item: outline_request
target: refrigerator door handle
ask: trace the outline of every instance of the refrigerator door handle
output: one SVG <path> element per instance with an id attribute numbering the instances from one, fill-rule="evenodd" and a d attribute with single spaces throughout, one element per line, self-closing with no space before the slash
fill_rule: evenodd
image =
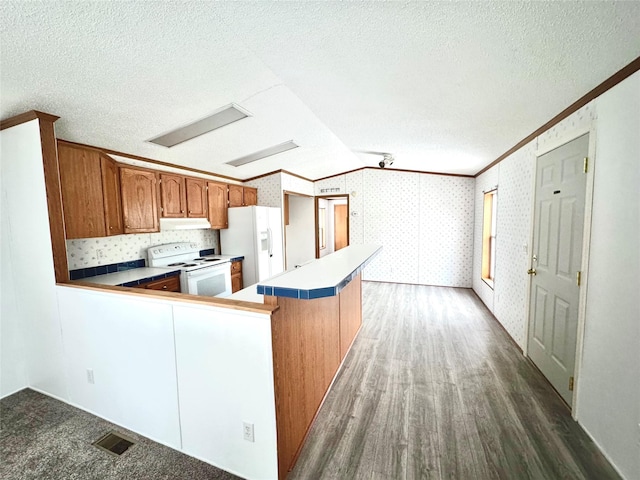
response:
<path id="1" fill-rule="evenodd" d="M 268 239 L 268 251 L 269 257 L 273 257 L 273 249 L 272 232 L 271 228 L 268 227 L 267 229 Z"/>

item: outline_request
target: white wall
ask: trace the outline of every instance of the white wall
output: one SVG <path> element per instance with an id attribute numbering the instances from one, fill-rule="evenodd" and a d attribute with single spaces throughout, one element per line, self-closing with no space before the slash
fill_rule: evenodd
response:
<path id="1" fill-rule="evenodd" d="M 62 347 L 55 289 L 55 280 L 44 179 L 42 155 L 38 119 L 0 131 L 2 184 L 2 324 L 2 372 L 0 394 L 4 396 L 27 386 L 26 380 L 31 387 L 61 398 L 67 398 L 63 369 Z"/>
<path id="2" fill-rule="evenodd" d="M 577 419 L 623 476 L 628 479 L 640 478 L 640 368 L 640 194 L 640 72 L 631 77 L 558 124 L 476 179 L 473 288 L 522 349 L 526 346 L 527 298 L 529 279 L 525 272 L 529 265 L 531 235 L 533 180 L 537 151 L 545 151 L 572 139 L 589 130 L 595 138 L 596 151 L 591 163 L 595 168 L 593 207 L 583 359 L 577 382 L 575 409 Z M 480 279 L 482 228 L 482 191 L 498 185 L 496 276 L 493 290 Z"/>
<path id="3" fill-rule="evenodd" d="M 579 420 L 627 480 L 640 478 L 640 72 L 632 76 L 597 99 L 597 139 L 590 256 L 583 361 L 579 384 Z"/>
<path id="4" fill-rule="evenodd" d="M 257 202 L 259 206 L 277 207 L 282 209 L 282 190 L 281 173 L 276 173 L 274 174 L 263 177 L 244 183 L 244 185 L 256 188 L 258 189 L 258 195 Z"/>
<path id="5" fill-rule="evenodd" d="M 183 448 L 184 452 L 248 479 L 277 479 L 277 445 L 271 340 L 271 324 L 269 315 L 250 314 L 230 310 L 215 312 L 211 309 L 185 305 L 174 306 L 175 332 Z M 255 442 L 249 442 L 243 439 L 243 422 L 254 424 Z"/>
<path id="6" fill-rule="evenodd" d="M 65 355 L 65 374 L 68 381 L 69 399 L 70 403 L 119 425 L 124 426 L 147 437 L 177 449 L 181 449 L 178 407 L 172 309 L 171 305 L 151 299 L 140 299 L 107 292 L 101 292 L 58 286 L 58 298 Z M 88 383 L 87 369 L 93 370 L 94 384 Z"/>
<path id="7" fill-rule="evenodd" d="M 65 357 L 63 371 L 69 386 L 69 403 L 152 439 L 248 479 L 277 478 L 277 460 L 270 320 L 270 315 L 244 312 L 209 306 L 193 306 L 180 302 L 123 295 L 113 292 L 57 286 Z M 242 426 L 245 421 L 255 424 L 256 442 L 243 441 Z M 88 382 L 87 369 L 93 370 L 94 384 Z"/>
<path id="8" fill-rule="evenodd" d="M 290 269 L 310 261 L 315 258 L 315 228 L 314 205 L 314 199 L 310 197 L 306 197 L 289 195 L 289 225 L 285 226 L 286 234 L 286 269 Z"/>

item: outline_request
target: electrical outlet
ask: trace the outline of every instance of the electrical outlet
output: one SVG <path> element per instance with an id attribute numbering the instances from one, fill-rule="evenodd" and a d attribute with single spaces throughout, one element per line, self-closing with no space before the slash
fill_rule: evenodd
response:
<path id="1" fill-rule="evenodd" d="M 251 442 L 255 442 L 254 435 L 254 424 L 246 422 L 243 422 L 243 436 L 244 440 Z"/>
<path id="2" fill-rule="evenodd" d="M 95 383 L 94 378 L 94 373 L 92 369 L 87 369 L 86 373 L 87 375 L 87 380 L 89 384 L 93 384 Z"/>
<path id="3" fill-rule="evenodd" d="M 96 255 L 96 259 L 98 260 L 102 260 L 103 259 L 105 255 L 104 254 L 104 250 L 102 249 L 96 249 L 95 251 Z"/>

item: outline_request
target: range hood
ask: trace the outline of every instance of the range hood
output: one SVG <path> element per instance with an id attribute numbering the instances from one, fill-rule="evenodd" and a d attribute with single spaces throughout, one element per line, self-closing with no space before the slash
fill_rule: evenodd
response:
<path id="1" fill-rule="evenodd" d="M 184 230 L 199 229 L 211 229 L 211 225 L 206 218 L 160 218 L 160 231 Z"/>

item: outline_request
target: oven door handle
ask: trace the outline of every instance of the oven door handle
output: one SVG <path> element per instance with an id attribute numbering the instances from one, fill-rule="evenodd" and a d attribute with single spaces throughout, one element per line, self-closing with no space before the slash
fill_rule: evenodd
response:
<path id="1" fill-rule="evenodd" d="M 272 236 L 272 232 L 271 228 L 268 227 L 267 229 L 268 241 L 268 251 L 269 257 L 273 257 L 273 249 Z"/>

